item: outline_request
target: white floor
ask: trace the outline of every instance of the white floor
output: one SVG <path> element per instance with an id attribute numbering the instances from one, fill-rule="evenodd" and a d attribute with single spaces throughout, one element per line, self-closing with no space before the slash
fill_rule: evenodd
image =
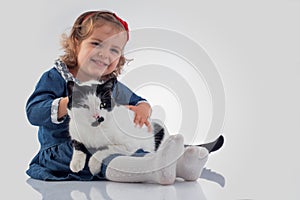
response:
<path id="1" fill-rule="evenodd" d="M 119 200 L 124 199 L 138 200 L 143 199 L 147 200 L 160 199 L 172 200 L 181 199 L 207 199 L 205 192 L 202 188 L 204 181 L 192 182 L 184 183 L 186 182 L 177 182 L 173 185 L 169 186 L 165 186 L 146 184 L 129 184 L 110 182 L 60 182 L 56 183 L 50 182 L 43 182 L 35 180 L 29 179 L 27 182 L 28 186 L 28 190 L 31 190 L 32 194 L 31 198 L 37 194 L 41 197 L 46 200 L 51 200 L 58 199 L 65 200 L 70 199 L 79 200 L 92 199 L 90 200 L 114 199 Z"/>
<path id="2" fill-rule="evenodd" d="M 202 178 L 194 182 L 185 182 L 179 179 L 175 183 L 174 185 L 166 186 L 151 184 L 137 184 L 119 183 L 106 181 L 92 182 L 47 182 L 36 180 L 30 178 L 26 180 L 26 199 L 62 200 L 72 199 L 75 200 L 105 200 L 113 199 L 120 200 L 124 199 L 137 200 L 143 199 L 146 200 L 160 199 L 171 200 L 177 200 L 202 199 L 200 200 L 212 199 L 210 194 L 202 188 L 209 187 L 209 190 L 214 189 L 216 196 L 220 194 L 223 189 L 224 179 L 222 175 L 216 174 L 209 171 L 205 171 L 206 177 L 210 177 L 217 180 L 209 181 L 203 178 Z"/>
<path id="3" fill-rule="evenodd" d="M 152 184 L 138 184 L 118 183 L 106 181 L 88 182 L 47 182 L 31 179 L 26 176 L 22 179 L 15 179 L 12 188 L 17 188 L 16 192 L 10 192 L 11 199 L 15 199 L 14 196 L 32 200 L 38 199 L 53 200 L 65 200 L 69 199 L 78 200 L 99 200 L 103 199 L 130 200 L 150 199 L 181 200 L 199 199 L 204 200 L 213 200 L 252 199 L 258 200 L 273 199 L 278 200 L 283 199 L 294 200 L 299 199 L 299 167 L 296 162 L 288 164 L 290 156 L 280 157 L 273 156 L 278 160 L 277 165 L 271 156 L 263 162 L 263 157 L 266 153 L 253 150 L 251 153 L 258 156 L 256 157 L 241 158 L 238 151 L 243 152 L 246 157 L 249 150 L 247 145 L 240 149 L 233 141 L 225 141 L 224 147 L 220 150 L 211 154 L 206 166 L 200 178 L 194 182 L 185 182 L 179 179 L 172 186 L 163 186 Z M 286 145 L 278 150 L 290 148 Z"/>

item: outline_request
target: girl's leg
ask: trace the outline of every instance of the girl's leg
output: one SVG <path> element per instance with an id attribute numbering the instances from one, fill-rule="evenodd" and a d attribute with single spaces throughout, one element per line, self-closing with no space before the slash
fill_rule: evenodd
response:
<path id="1" fill-rule="evenodd" d="M 166 141 L 159 149 L 156 153 L 150 153 L 143 157 L 121 156 L 117 157 L 110 161 L 105 172 L 105 176 L 108 180 L 120 182 L 141 182 L 156 183 L 166 185 L 174 183 L 176 176 L 176 162 L 183 152 L 183 139 L 182 135 L 171 135 Z"/>
<path id="2" fill-rule="evenodd" d="M 208 159 L 208 155 L 209 153 L 207 149 L 203 147 L 194 146 L 190 146 L 186 148 L 185 147 L 184 153 L 179 159 L 177 162 L 176 171 L 176 176 L 182 178 L 187 181 L 193 181 L 197 180 L 200 176 L 204 166 L 206 163 Z"/>

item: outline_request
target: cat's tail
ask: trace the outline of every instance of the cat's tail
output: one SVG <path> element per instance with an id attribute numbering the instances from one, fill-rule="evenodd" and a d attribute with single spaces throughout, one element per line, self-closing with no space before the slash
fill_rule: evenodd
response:
<path id="1" fill-rule="evenodd" d="M 155 147 L 154 150 L 157 151 L 157 150 L 161 145 L 169 136 L 169 134 L 167 130 L 162 121 L 158 120 L 159 119 L 155 119 L 151 121 L 153 129 L 154 139 L 154 143 Z"/>
<path id="2" fill-rule="evenodd" d="M 205 147 L 209 152 L 210 153 L 218 150 L 223 146 L 224 142 L 224 136 L 222 135 L 221 134 L 218 138 L 211 142 L 206 143 L 197 145 L 184 145 L 185 147 L 190 146 L 198 146 Z"/>
<path id="3" fill-rule="evenodd" d="M 155 147 L 154 150 L 157 151 L 157 150 L 161 144 L 163 140 L 165 137 L 165 129 L 163 127 L 156 123 L 153 124 L 154 134 L 154 139 L 155 145 L 154 143 Z"/>
<path id="4" fill-rule="evenodd" d="M 151 124 L 152 122 L 154 136 L 155 142 L 155 151 L 157 151 L 157 150 L 161 145 L 170 135 L 168 131 L 163 122 L 158 119 L 152 119 Z M 223 146 L 224 142 L 224 137 L 225 136 L 221 135 L 213 141 L 207 143 L 191 145 L 185 144 L 184 147 L 193 146 L 198 146 L 205 147 L 208 151 L 210 153 L 218 150 Z"/>

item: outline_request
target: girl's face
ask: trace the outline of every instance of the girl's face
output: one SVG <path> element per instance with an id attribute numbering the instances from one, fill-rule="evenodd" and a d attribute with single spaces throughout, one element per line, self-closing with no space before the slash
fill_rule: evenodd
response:
<path id="1" fill-rule="evenodd" d="M 127 41 L 127 34 L 125 31 L 121 31 L 121 32 L 111 25 L 107 24 L 103 24 L 93 30 L 92 34 L 79 45 L 79 49 L 77 58 L 78 60 L 78 66 L 79 68 L 76 77 L 81 81 L 95 80 L 99 80 L 103 76 L 112 73 L 116 68 L 123 51 L 123 49 Z"/>

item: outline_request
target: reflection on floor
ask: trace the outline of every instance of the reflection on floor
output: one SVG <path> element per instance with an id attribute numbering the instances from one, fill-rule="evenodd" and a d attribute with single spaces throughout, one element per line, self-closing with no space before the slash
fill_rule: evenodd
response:
<path id="1" fill-rule="evenodd" d="M 146 200 L 166 199 L 167 200 L 187 200 L 192 199 L 207 200 L 202 190 L 201 186 L 197 181 L 193 182 L 186 182 L 180 179 L 177 179 L 174 185 L 164 186 L 153 184 L 125 183 L 119 183 L 107 181 L 101 181 L 81 182 L 77 181 L 55 182 L 50 182 L 35 180 L 30 178 L 26 181 L 31 187 L 41 194 L 44 200 L 108 200 L 113 199 L 120 200 L 124 199 L 137 200 L 141 199 Z M 225 178 L 221 175 L 208 169 L 204 168 L 200 178 L 215 182 L 223 188 L 225 184 Z"/>

